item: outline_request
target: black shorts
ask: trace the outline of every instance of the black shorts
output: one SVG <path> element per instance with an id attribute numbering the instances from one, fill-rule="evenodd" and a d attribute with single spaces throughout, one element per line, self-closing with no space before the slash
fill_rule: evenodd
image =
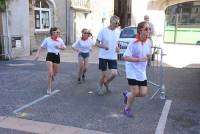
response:
<path id="1" fill-rule="evenodd" d="M 80 57 L 84 58 L 84 59 L 89 57 L 89 52 L 87 53 L 80 52 L 78 55 L 78 57 Z"/>
<path id="2" fill-rule="evenodd" d="M 99 59 L 99 70 L 106 71 L 107 69 L 107 65 L 109 69 L 117 69 L 117 60 L 104 59 L 100 58 Z"/>
<path id="3" fill-rule="evenodd" d="M 141 81 L 139 81 L 135 79 L 126 79 L 128 80 L 128 84 L 131 86 L 136 86 L 134 85 L 143 86 L 147 86 L 147 80 Z"/>
<path id="4" fill-rule="evenodd" d="M 59 64 L 60 62 L 60 57 L 59 53 L 57 54 L 49 52 L 48 52 L 46 57 L 46 61 L 51 61 L 51 62 Z"/>

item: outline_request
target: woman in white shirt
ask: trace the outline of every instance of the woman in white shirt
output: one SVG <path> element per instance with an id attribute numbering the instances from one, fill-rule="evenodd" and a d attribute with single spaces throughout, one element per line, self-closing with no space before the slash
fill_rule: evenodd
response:
<path id="1" fill-rule="evenodd" d="M 147 61 L 150 56 L 151 52 L 151 42 L 148 38 L 149 30 L 150 30 L 149 26 L 147 22 L 142 22 L 138 24 L 137 29 L 137 35 L 135 39 L 129 44 L 127 49 L 125 52 L 123 57 L 126 62 L 125 66 L 126 70 L 126 77 L 128 81 L 129 88 L 129 92 L 125 92 L 123 93 L 124 97 L 124 103 L 126 104 L 124 110 L 124 114 L 128 117 L 133 117 L 133 115 L 131 111 L 131 107 L 136 96 L 137 97 L 142 97 L 146 95 L 147 93 L 147 82 L 146 71 Z"/>
<path id="2" fill-rule="evenodd" d="M 78 78 L 78 82 L 81 83 L 81 78 L 84 82 L 85 78 L 85 75 L 87 71 L 88 65 L 88 59 L 93 46 L 94 46 L 95 42 L 90 38 L 89 37 L 90 32 L 89 31 L 89 30 L 85 28 L 81 30 L 82 34 L 82 35 L 81 39 L 77 40 L 72 46 L 72 49 L 77 52 L 78 52 L 78 59 L 79 67 Z"/>
<path id="3" fill-rule="evenodd" d="M 36 54 L 35 59 L 36 61 L 39 57 L 40 53 L 42 50 L 43 49 L 47 49 L 48 52 L 46 57 L 46 61 L 48 69 L 48 85 L 47 94 L 51 94 L 52 90 L 52 82 L 54 79 L 54 78 L 58 72 L 59 68 L 60 60 L 60 53 L 59 55 L 60 50 L 64 50 L 66 47 L 63 40 L 59 37 L 60 33 L 59 29 L 56 27 L 54 27 L 50 29 L 50 37 L 45 38 L 38 50 Z"/>

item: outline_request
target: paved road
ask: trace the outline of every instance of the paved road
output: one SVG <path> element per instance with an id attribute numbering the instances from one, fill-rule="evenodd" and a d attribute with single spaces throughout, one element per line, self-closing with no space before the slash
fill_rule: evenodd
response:
<path id="1" fill-rule="evenodd" d="M 61 63 L 61 69 L 59 74 L 54 83 L 54 89 L 58 91 L 58 92 L 51 96 L 45 96 L 47 84 L 46 77 L 46 67 L 45 62 L 41 61 L 44 59 L 43 56 L 40 61 L 31 61 L 32 57 L 27 57 L 23 59 L 8 61 L 0 61 L 0 92 L 1 90 L 0 99 L 0 133 L 14 133 L 18 134 L 29 133 L 75 133 L 79 134 L 88 133 L 94 133 L 133 134 L 154 134 L 156 130 L 165 102 L 165 101 L 159 99 L 157 94 L 153 100 L 149 100 L 155 88 L 151 86 L 147 97 L 137 99 L 134 107 L 135 117 L 132 119 L 127 118 L 121 113 L 123 105 L 122 91 L 127 88 L 127 83 L 123 75 L 116 78 L 111 85 L 112 94 L 101 97 L 89 92 L 95 90 L 98 78 L 98 74 L 96 60 L 96 53 L 93 54 L 86 81 L 81 84 L 77 84 L 76 79 L 77 66 L 75 54 L 63 53 L 63 57 L 62 61 L 68 61 Z M 200 102 L 200 83 L 199 79 L 200 73 L 200 68 L 182 68 L 164 67 L 165 77 L 165 84 L 167 92 L 167 99 L 172 101 L 166 125 L 164 125 L 165 129 L 165 134 L 200 134 Z M 30 105 L 15 114 L 12 112 L 22 107 L 26 104 Z M 32 105 L 29 102 L 40 100 Z M 39 127 L 43 128 L 41 131 L 34 129 Z"/>

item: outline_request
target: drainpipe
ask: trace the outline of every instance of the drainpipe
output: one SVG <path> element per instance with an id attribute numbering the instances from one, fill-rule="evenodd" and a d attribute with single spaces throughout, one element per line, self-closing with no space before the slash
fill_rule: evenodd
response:
<path id="1" fill-rule="evenodd" d="M 6 32 L 8 39 L 8 46 L 6 47 L 7 49 L 5 52 L 6 55 L 4 56 L 9 56 L 4 58 L 12 59 L 11 58 L 11 48 L 12 50 L 11 45 L 11 39 L 9 29 L 9 27 L 8 24 L 9 26 L 8 21 L 8 5 L 7 1 L 5 1 L 6 7 L 5 13 L 6 21 L 6 30 L 7 34 Z"/>
<path id="2" fill-rule="evenodd" d="M 68 18 L 68 0 L 66 0 L 66 40 L 65 44 L 68 45 L 69 41 L 68 34 L 68 20 L 67 22 Z"/>

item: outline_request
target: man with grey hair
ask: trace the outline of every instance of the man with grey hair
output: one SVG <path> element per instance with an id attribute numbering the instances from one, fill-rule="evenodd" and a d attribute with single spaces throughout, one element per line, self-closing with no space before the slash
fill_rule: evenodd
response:
<path id="1" fill-rule="evenodd" d="M 120 21 L 119 17 L 115 15 L 112 15 L 110 19 L 110 24 L 109 26 L 102 29 L 99 33 L 97 37 L 96 44 L 97 47 L 99 47 L 99 70 L 101 70 L 101 74 L 98 85 L 98 89 L 97 91 L 98 95 L 104 95 L 104 93 L 111 93 L 111 90 L 109 89 L 109 85 L 111 82 L 116 76 L 118 72 L 117 71 L 117 53 L 119 52 L 118 41 L 118 34 L 116 30 L 116 29 L 119 25 L 119 21 Z M 111 72 L 110 76 L 109 74 L 108 76 L 107 67 Z M 106 90 L 105 91 L 107 92 L 104 92 L 103 87 L 104 86 Z"/>
<path id="2" fill-rule="evenodd" d="M 144 15 L 144 21 L 148 23 L 150 27 L 149 36 L 150 40 L 151 38 L 151 37 L 155 35 L 154 25 L 149 21 L 149 16 L 148 15 Z"/>

